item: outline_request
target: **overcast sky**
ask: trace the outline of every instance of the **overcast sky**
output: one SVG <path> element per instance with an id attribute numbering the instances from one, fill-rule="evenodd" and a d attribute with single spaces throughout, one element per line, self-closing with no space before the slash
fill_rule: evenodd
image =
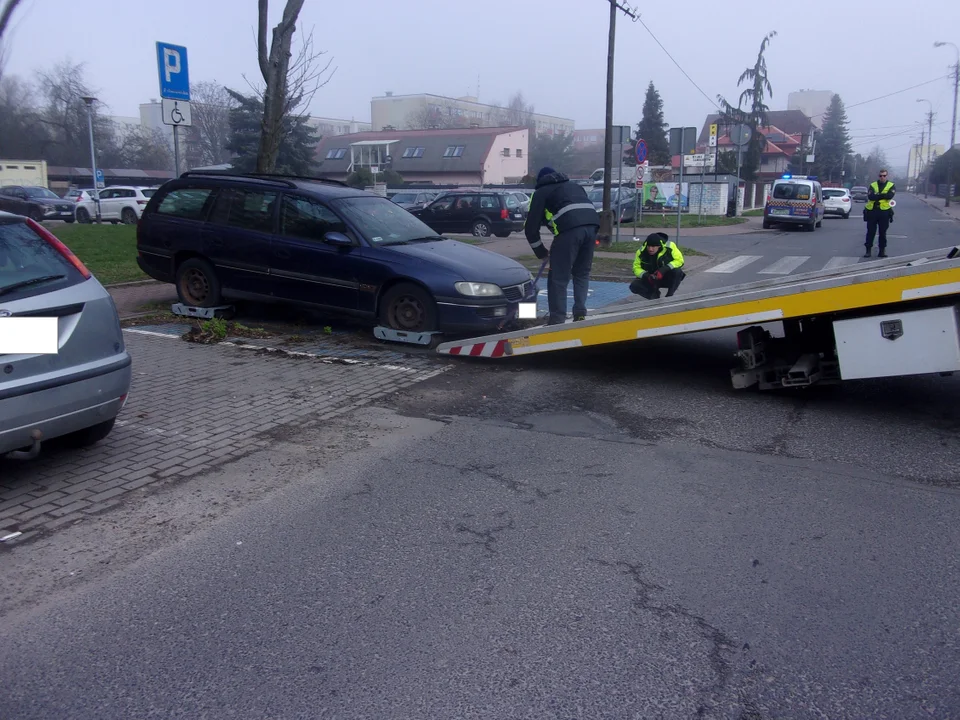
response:
<path id="1" fill-rule="evenodd" d="M 644 90 L 651 79 L 663 95 L 667 123 L 700 127 L 718 93 L 735 98 L 739 73 L 754 62 L 763 34 L 778 31 L 766 55 L 773 91 L 771 109 L 785 109 L 788 92 L 801 89 L 834 90 L 850 106 L 935 79 L 927 85 L 848 109 L 855 151 L 866 152 L 879 143 L 893 166 L 905 165 L 909 146 L 918 141 L 927 106 L 916 99 L 931 99 L 935 111 L 934 142 L 948 144 L 952 105 L 952 82 L 945 78 L 956 56 L 952 47 L 933 48 L 935 39 L 960 43 L 960 1 L 930 0 L 915 6 L 889 0 L 802 3 L 784 7 L 688 0 L 681 2 L 640 3 L 641 26 L 620 15 L 617 28 L 614 123 L 635 124 L 640 118 Z M 360 1 L 306 0 L 300 23 L 315 32 L 316 46 L 327 51 L 337 69 L 330 83 L 318 93 L 311 109 L 314 115 L 369 121 L 371 96 L 427 92 L 447 96 L 477 95 L 482 102 L 505 101 L 518 89 L 542 112 L 574 119 L 578 128 L 603 127 L 606 50 L 609 8 L 607 0 L 368 0 Z M 214 80 L 239 90 L 247 88 L 243 76 L 259 79 L 255 53 L 256 0 L 165 0 L 161 3 L 126 0 L 24 0 L 8 35 L 8 73 L 27 76 L 65 58 L 86 63 L 88 80 L 114 115 L 136 116 L 139 103 L 158 97 L 155 40 L 187 46 L 191 81 Z M 704 92 L 696 88 L 659 47 L 651 32 Z M 271 26 L 278 20 L 285 0 L 271 0 Z"/>

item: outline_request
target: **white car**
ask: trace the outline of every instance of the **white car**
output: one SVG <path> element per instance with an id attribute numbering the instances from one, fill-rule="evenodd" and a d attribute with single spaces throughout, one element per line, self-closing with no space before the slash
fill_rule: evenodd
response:
<path id="1" fill-rule="evenodd" d="M 828 188 L 824 187 L 822 191 L 824 202 L 824 215 L 839 215 L 845 219 L 849 219 L 853 203 L 850 191 L 844 188 Z"/>
<path id="2" fill-rule="evenodd" d="M 135 224 L 139 219 L 143 209 L 156 189 L 136 186 L 112 186 L 99 190 L 101 220 L 115 223 Z M 76 218 L 79 223 L 90 223 L 95 219 L 97 210 L 96 191 L 92 189 L 78 189 L 69 191 L 66 196 L 77 203 Z"/>

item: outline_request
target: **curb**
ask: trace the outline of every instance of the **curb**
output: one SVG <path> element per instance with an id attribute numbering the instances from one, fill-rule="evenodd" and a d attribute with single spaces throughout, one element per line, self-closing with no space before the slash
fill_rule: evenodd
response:
<path id="1" fill-rule="evenodd" d="M 126 282 L 106 284 L 102 286 L 108 290 L 116 288 L 132 287 L 156 284 L 161 284 L 159 281 L 151 279 L 144 280 Z"/>

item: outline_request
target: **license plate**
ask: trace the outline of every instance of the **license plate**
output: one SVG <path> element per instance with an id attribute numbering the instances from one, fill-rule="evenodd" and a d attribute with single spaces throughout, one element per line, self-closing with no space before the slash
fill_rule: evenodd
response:
<path id="1" fill-rule="evenodd" d="M 775 208 L 770 211 L 770 215 L 784 216 L 790 214 L 790 210 L 787 208 Z"/>
<path id="2" fill-rule="evenodd" d="M 516 219 L 522 219 L 522 215 L 520 214 L 515 214 L 514 217 Z"/>

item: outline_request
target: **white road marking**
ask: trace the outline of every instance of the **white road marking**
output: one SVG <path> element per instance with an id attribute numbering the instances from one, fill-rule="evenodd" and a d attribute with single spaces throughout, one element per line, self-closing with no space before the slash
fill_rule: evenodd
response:
<path id="1" fill-rule="evenodd" d="M 758 274 L 787 275 L 791 273 L 805 262 L 810 259 L 810 256 L 786 256 L 781 258 L 773 264 L 766 268 L 758 272 Z"/>
<path id="2" fill-rule="evenodd" d="M 928 221 L 932 222 L 947 223 L 955 222 L 957 220 L 953 219 L 931 219 Z"/>
<path id="3" fill-rule="evenodd" d="M 706 270 L 703 272 L 710 273 L 724 273 L 726 274 L 733 273 L 762 258 L 763 256 L 742 255 L 737 257 Z"/>
<path id="4" fill-rule="evenodd" d="M 828 271 L 847 266 L 857 264 L 860 258 L 858 257 L 847 257 L 835 256 L 830 259 L 823 268 L 824 271 Z"/>

